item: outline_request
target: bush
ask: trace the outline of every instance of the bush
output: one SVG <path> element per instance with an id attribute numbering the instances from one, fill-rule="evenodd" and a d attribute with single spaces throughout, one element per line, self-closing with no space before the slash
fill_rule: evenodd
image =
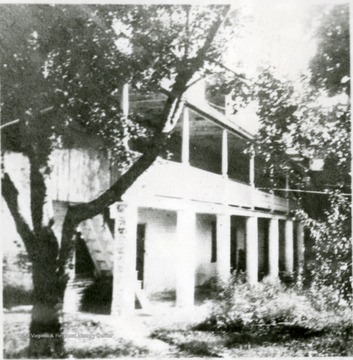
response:
<path id="1" fill-rule="evenodd" d="M 88 286 L 84 291 L 80 306 L 80 310 L 90 312 L 101 314 L 108 314 L 110 313 L 112 297 L 112 278 L 107 277 L 96 279 L 94 283 Z"/>
<path id="2" fill-rule="evenodd" d="M 322 293 L 328 292 L 332 302 L 336 298 L 336 304 L 339 304 L 342 298 L 346 301 L 352 302 L 352 252 L 351 221 L 352 217 L 351 208 L 351 200 L 343 195 L 338 191 L 329 194 L 329 210 L 326 211 L 322 219 L 318 220 L 310 218 L 303 210 L 297 211 L 296 216 L 305 226 L 308 230 L 313 243 L 312 250 L 315 258 L 308 267 L 312 284 L 316 288 L 322 290 Z"/>
<path id="3" fill-rule="evenodd" d="M 14 306 L 23 305 L 31 305 L 32 303 L 32 291 L 22 287 L 9 285 L 5 285 L 3 289 L 3 307 L 6 308 L 10 308 Z"/>
<path id="4" fill-rule="evenodd" d="M 304 334 L 315 331 L 322 331 L 334 323 L 338 323 L 342 319 L 337 312 L 331 311 L 326 307 L 323 313 L 324 306 L 319 307 L 314 301 L 313 293 L 309 294 L 294 288 L 285 288 L 279 283 L 274 284 L 264 282 L 254 285 L 250 285 L 241 281 L 236 275 L 222 289 L 213 303 L 211 314 L 207 320 L 198 326 L 198 329 L 209 330 L 236 331 L 248 330 L 253 331 L 258 331 L 265 328 L 270 328 L 279 330 L 284 329 L 291 331 L 297 331 L 297 335 Z M 341 313 L 350 313 L 350 308 L 342 308 Z"/>

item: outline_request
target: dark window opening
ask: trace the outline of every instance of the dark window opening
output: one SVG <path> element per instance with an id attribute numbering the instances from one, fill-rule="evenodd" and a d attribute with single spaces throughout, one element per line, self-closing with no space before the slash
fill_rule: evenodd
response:
<path id="1" fill-rule="evenodd" d="M 211 263 L 213 263 L 217 262 L 217 235 L 216 222 L 212 222 L 212 226 L 211 231 L 212 231 L 211 244 Z"/>
<path id="2" fill-rule="evenodd" d="M 260 281 L 269 274 L 269 238 L 268 234 L 269 228 L 269 223 L 268 219 L 262 219 L 260 218 L 258 222 L 258 266 L 259 264 L 258 273 L 258 277 Z"/>
<path id="3" fill-rule="evenodd" d="M 283 220 L 279 220 L 279 268 L 280 278 L 285 271 L 285 221 Z"/>
<path id="4" fill-rule="evenodd" d="M 237 269 L 237 230 L 235 226 L 232 226 L 231 229 L 231 255 L 230 253 L 231 260 L 230 258 L 231 264 L 231 272 L 232 272 Z"/>
<path id="5" fill-rule="evenodd" d="M 137 280 L 142 282 L 141 283 L 143 289 L 144 273 L 145 251 L 145 240 L 146 224 L 138 224 L 137 227 L 137 237 L 136 258 L 136 262 Z"/>

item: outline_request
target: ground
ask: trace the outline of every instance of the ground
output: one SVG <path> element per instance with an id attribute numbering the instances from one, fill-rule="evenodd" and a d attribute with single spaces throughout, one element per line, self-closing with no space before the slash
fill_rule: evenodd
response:
<path id="1" fill-rule="evenodd" d="M 228 333 L 196 330 L 195 328 L 207 315 L 209 311 L 209 306 L 207 302 L 192 309 L 180 310 L 166 302 L 158 308 L 154 307 L 148 312 L 140 310 L 133 318 L 115 319 L 108 315 L 89 314 L 83 312 L 65 315 L 66 348 L 71 358 L 152 357 L 272 357 L 323 356 L 353 356 L 352 339 L 352 333 L 347 334 L 343 339 L 341 334 L 336 336 L 331 333 L 309 334 L 299 337 L 296 333 L 284 334 L 274 332 L 264 333 L 260 336 L 255 334 L 234 332 Z M 30 317 L 30 307 L 16 307 L 4 314 L 4 358 L 24 357 L 24 350 L 28 342 L 28 328 Z"/>

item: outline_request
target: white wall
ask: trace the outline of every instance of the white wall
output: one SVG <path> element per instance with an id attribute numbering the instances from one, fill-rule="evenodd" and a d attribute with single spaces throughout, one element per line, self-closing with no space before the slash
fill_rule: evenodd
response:
<path id="1" fill-rule="evenodd" d="M 144 288 L 147 293 L 157 292 L 167 290 L 175 290 L 176 286 L 176 274 L 177 254 L 176 243 L 177 239 L 176 235 L 177 213 L 172 211 L 142 208 L 138 209 L 138 224 L 146 224 L 145 245 L 144 280 Z M 215 216 L 197 214 L 196 219 L 196 267 L 195 271 L 196 285 L 200 285 L 216 274 L 216 263 L 211 263 L 211 245 L 212 221 L 215 221 Z"/>
<path id="2" fill-rule="evenodd" d="M 162 210 L 139 208 L 138 213 L 138 224 L 146 224 L 145 243 L 144 279 L 144 288 L 147 293 L 176 289 L 176 274 L 175 267 L 177 258 L 176 247 L 176 212 Z"/>

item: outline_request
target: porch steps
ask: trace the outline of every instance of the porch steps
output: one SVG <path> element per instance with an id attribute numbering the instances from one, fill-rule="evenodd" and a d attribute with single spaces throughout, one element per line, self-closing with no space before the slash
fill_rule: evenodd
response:
<path id="1" fill-rule="evenodd" d="M 106 275 L 111 275 L 113 268 L 113 237 L 109 229 L 107 224 L 105 223 L 102 215 L 98 215 L 94 217 L 83 222 L 79 225 L 79 229 L 86 244 L 94 264 L 97 272 L 99 276 Z"/>
<path id="2" fill-rule="evenodd" d="M 87 246 L 96 270 L 98 276 L 111 276 L 113 272 L 113 252 L 114 240 L 107 224 L 105 223 L 102 215 L 97 215 L 96 217 L 86 220 L 79 225 L 79 230 Z M 136 272 L 135 295 L 139 303 L 144 311 L 149 311 L 150 307 L 151 307 L 148 299 L 143 289 L 143 282 L 137 279 L 137 272 Z"/>

